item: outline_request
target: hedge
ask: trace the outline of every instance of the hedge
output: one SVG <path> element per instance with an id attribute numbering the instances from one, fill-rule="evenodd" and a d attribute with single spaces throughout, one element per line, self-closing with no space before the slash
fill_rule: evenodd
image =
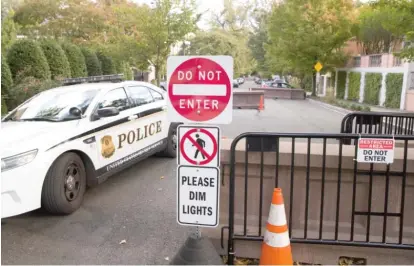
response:
<path id="1" fill-rule="evenodd" d="M 102 52 L 97 52 L 97 56 L 99 60 L 101 65 L 102 73 L 104 75 L 116 74 L 116 71 L 114 63 L 111 57 L 110 57 L 106 55 Z"/>
<path id="2" fill-rule="evenodd" d="M 53 88 L 58 87 L 62 85 L 61 81 L 57 80 L 45 80 L 45 81 L 37 79 L 33 77 L 29 76 L 30 77 L 23 77 L 19 82 L 15 82 L 15 84 L 10 91 L 8 100 L 7 101 L 7 105 L 10 110 L 15 108 L 22 103 L 31 97 L 40 92 Z"/>
<path id="3" fill-rule="evenodd" d="M 41 40 L 41 47 L 47 59 L 50 68 L 51 74 L 52 79 L 63 78 L 67 78 L 71 76 L 71 72 L 69 62 L 67 57 L 64 51 L 60 45 L 56 41 L 52 40 Z"/>
<path id="4" fill-rule="evenodd" d="M 400 108 L 401 95 L 403 83 L 403 74 L 401 73 L 388 73 L 386 76 L 386 94 L 385 107 L 392 108 Z"/>
<path id="5" fill-rule="evenodd" d="M 97 56 L 95 52 L 94 51 L 87 48 L 81 48 L 81 50 L 85 58 L 85 61 L 87 69 L 88 76 L 97 76 L 102 75 L 102 72 L 101 65 Z"/>
<path id="6" fill-rule="evenodd" d="M 3 56 L 2 55 L 1 62 L 1 85 L 2 99 L 4 95 L 5 96 L 7 97 L 8 93 L 10 90 L 13 84 L 13 81 L 11 72 L 6 60 L 5 60 Z"/>
<path id="7" fill-rule="evenodd" d="M 17 75 L 32 76 L 41 80 L 47 80 L 51 78 L 50 69 L 46 58 L 41 48 L 37 42 L 30 40 L 18 40 L 11 46 L 7 56 L 8 63 L 12 74 L 13 80 Z"/>
<path id="8" fill-rule="evenodd" d="M 348 93 L 348 100 L 352 100 L 356 101 L 359 99 L 360 87 L 361 73 L 355 72 L 350 72 L 349 74 Z"/>
<path id="9" fill-rule="evenodd" d="M 1 115 L 4 115 L 8 113 L 8 110 L 6 102 L 4 98 L 2 96 L 1 98 Z"/>
<path id="10" fill-rule="evenodd" d="M 374 105 L 378 105 L 379 103 L 379 95 L 381 86 L 382 78 L 382 74 L 378 73 L 366 73 L 365 79 L 364 96 L 364 102 L 368 104 Z"/>
<path id="11" fill-rule="evenodd" d="M 73 44 L 69 43 L 62 43 L 62 47 L 65 52 L 66 55 L 70 66 L 71 77 L 73 78 L 82 77 L 86 77 L 87 75 L 86 65 L 84 56 L 79 47 Z"/>
<path id="12" fill-rule="evenodd" d="M 345 93 L 346 83 L 346 79 L 347 73 L 344 71 L 338 71 L 337 83 L 337 87 L 336 98 L 340 99 L 344 99 Z"/>

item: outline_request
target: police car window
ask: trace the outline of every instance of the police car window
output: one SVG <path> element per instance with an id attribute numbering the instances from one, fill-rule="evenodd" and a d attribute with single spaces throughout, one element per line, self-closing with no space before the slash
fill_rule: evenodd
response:
<path id="1" fill-rule="evenodd" d="M 155 101 L 159 101 L 164 99 L 163 98 L 162 94 L 154 90 L 151 89 L 149 90 L 153 97 Z"/>
<path id="2" fill-rule="evenodd" d="M 110 107 L 114 107 L 118 108 L 118 110 L 122 111 L 127 109 L 130 107 L 128 99 L 126 94 L 123 88 L 118 88 L 108 92 L 104 97 L 102 101 L 98 104 L 98 109 L 106 108 Z"/>
<path id="3" fill-rule="evenodd" d="M 131 86 L 127 88 L 128 93 L 135 107 L 136 106 L 141 106 L 149 103 L 154 102 L 154 99 L 151 93 L 150 94 L 150 89 L 144 86 Z"/>

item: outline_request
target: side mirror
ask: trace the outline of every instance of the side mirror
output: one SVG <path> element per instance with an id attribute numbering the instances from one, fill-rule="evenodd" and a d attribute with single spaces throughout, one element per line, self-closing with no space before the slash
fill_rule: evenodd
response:
<path id="1" fill-rule="evenodd" d="M 81 109 L 77 107 L 72 107 L 71 109 L 70 107 L 69 113 L 74 116 L 77 117 L 81 117 L 82 113 Z"/>
<path id="2" fill-rule="evenodd" d="M 97 110 L 97 113 L 99 117 L 109 117 L 118 115 L 120 113 L 118 109 L 119 108 L 113 107 L 108 107 L 106 108 L 102 108 Z"/>

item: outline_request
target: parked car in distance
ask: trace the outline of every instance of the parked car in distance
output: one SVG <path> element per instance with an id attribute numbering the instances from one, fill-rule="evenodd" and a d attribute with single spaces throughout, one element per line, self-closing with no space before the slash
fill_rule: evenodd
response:
<path id="1" fill-rule="evenodd" d="M 233 82 L 233 88 L 239 88 L 239 83 L 237 79 L 234 79 Z"/>
<path id="2" fill-rule="evenodd" d="M 240 85 L 244 83 L 245 81 L 245 79 L 241 77 L 240 76 L 237 80 Z"/>

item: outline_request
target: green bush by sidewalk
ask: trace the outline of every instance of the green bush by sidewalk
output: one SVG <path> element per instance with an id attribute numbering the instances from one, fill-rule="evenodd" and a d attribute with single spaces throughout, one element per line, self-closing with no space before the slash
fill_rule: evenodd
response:
<path id="1" fill-rule="evenodd" d="M 346 80 L 347 73 L 344 71 L 338 71 L 337 85 L 336 98 L 340 99 L 344 99 L 345 94 Z"/>
<path id="2" fill-rule="evenodd" d="M 386 94 L 385 107 L 392 108 L 400 108 L 401 95 L 403 83 L 403 74 L 401 73 L 388 73 L 386 77 Z"/>
<path id="3" fill-rule="evenodd" d="M 356 101 L 359 99 L 360 87 L 361 73 L 357 72 L 350 72 L 349 74 L 348 93 L 348 97 L 347 99 L 352 101 Z"/>
<path id="4" fill-rule="evenodd" d="M 85 60 L 88 76 L 97 76 L 102 75 L 102 72 L 101 65 L 97 56 L 95 52 L 92 50 L 88 48 L 81 48 L 81 50 L 85 58 Z"/>
<path id="5" fill-rule="evenodd" d="M 46 57 L 50 68 L 51 74 L 51 79 L 66 78 L 71 77 L 71 72 L 69 62 L 67 57 L 64 51 L 60 45 L 56 41 L 49 39 L 45 39 L 40 42 L 41 46 Z"/>
<path id="6" fill-rule="evenodd" d="M 79 47 L 73 44 L 69 43 L 62 43 L 62 47 L 65 52 L 66 55 L 69 63 L 71 75 L 72 78 L 82 77 L 86 77 L 87 76 L 87 72 L 85 60 L 84 56 Z"/>
<path id="7" fill-rule="evenodd" d="M 378 105 L 379 103 L 379 95 L 381 87 L 382 78 L 382 74 L 378 73 L 366 73 L 365 78 L 364 99 L 364 103 L 370 104 L 373 105 Z"/>
<path id="8" fill-rule="evenodd" d="M 116 74 L 116 71 L 114 63 L 111 57 L 110 57 L 106 55 L 102 52 L 98 52 L 96 53 L 101 65 L 102 73 L 103 75 L 107 75 Z"/>
<path id="9" fill-rule="evenodd" d="M 7 60 L 12 74 L 13 80 L 17 75 L 31 76 L 36 78 L 40 80 L 47 80 L 51 78 L 50 69 L 46 58 L 41 48 L 37 42 L 30 40 L 19 40 L 14 43 L 10 48 L 7 55 Z"/>

